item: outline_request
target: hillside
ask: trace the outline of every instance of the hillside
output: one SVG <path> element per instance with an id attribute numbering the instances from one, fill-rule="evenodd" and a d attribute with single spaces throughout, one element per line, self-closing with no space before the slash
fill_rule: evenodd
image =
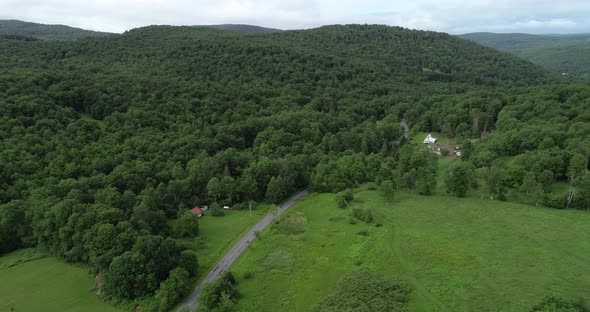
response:
<path id="1" fill-rule="evenodd" d="M 467 39 L 498 50 L 512 53 L 541 66 L 548 70 L 558 73 L 565 73 L 572 76 L 586 78 L 590 78 L 590 62 L 588 56 L 590 53 L 590 34 L 570 35 L 546 35 L 512 34 L 478 33 L 472 33 L 459 36 L 460 38 Z"/>
<path id="2" fill-rule="evenodd" d="M 50 25 L 13 20 L 0 20 L 0 35 L 13 35 L 27 37 L 31 37 L 44 40 L 74 40 L 87 37 L 105 37 L 113 34 L 109 33 L 92 31 L 63 25 Z"/>
<path id="3" fill-rule="evenodd" d="M 28 41 L 19 36 L 0 39 L 0 253 L 35 246 L 64 261 L 85 264 L 92 273 L 103 273 L 105 296 L 131 305 L 141 301 L 144 311 L 168 310 L 204 272 L 195 263 L 201 257 L 206 267 L 216 255 L 202 253 L 203 247 L 177 241 L 203 238 L 211 251 L 224 243 L 209 236 L 216 231 L 197 232 L 200 221 L 186 209 L 208 204 L 212 213 L 224 219 L 221 207 L 227 205 L 242 209 L 256 202 L 278 203 L 295 191 L 308 187 L 318 192 L 337 192 L 368 181 L 428 196 L 436 189 L 437 158 L 420 146 L 403 141 L 400 120 L 405 119 L 413 131 L 435 131 L 458 140 L 474 139 L 470 153 L 475 168 L 505 173 L 495 158 L 514 158 L 515 165 L 502 176 L 485 175 L 481 193 L 496 198 L 523 186 L 522 169 L 535 173 L 532 179 L 549 187 L 556 181 L 583 183 L 587 133 L 590 87 L 582 85 L 555 85 L 551 74 L 526 60 L 445 34 L 371 25 L 339 25 L 307 30 L 271 33 L 263 35 L 201 27 L 150 26 L 131 30 L 121 35 L 72 41 Z M 580 209 L 587 207 L 583 191 L 567 204 Z M 558 208 L 566 207 L 561 197 L 549 201 Z"/>
<path id="4" fill-rule="evenodd" d="M 268 33 L 282 32 L 283 30 L 252 25 L 238 24 L 221 24 L 217 25 L 198 25 L 194 27 L 207 27 L 216 29 L 225 30 L 235 31 L 249 33 L 261 33 L 259 34 Z"/>

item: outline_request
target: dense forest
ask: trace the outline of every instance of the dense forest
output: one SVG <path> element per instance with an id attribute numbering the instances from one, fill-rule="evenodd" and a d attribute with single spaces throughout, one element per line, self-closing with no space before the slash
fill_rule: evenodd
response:
<path id="1" fill-rule="evenodd" d="M 471 33 L 459 36 L 459 37 L 470 40 L 495 49 L 511 53 L 537 64 L 550 71 L 561 74 L 565 74 L 569 78 L 582 79 L 586 81 L 590 78 L 590 59 L 586 56 L 590 54 L 590 34 L 566 35 L 543 35 L 521 34 Z"/>
<path id="2" fill-rule="evenodd" d="M 309 186 L 314 191 L 337 192 L 371 180 L 392 189 L 405 189 L 429 196 L 436 185 L 437 157 L 420 146 L 406 144 L 400 123 L 403 118 L 416 131 L 437 131 L 462 142 L 465 162 L 451 169 L 470 177 L 463 185 L 448 185 L 450 194 L 461 196 L 465 188 L 477 186 L 485 196 L 501 200 L 511 190 L 523 189 L 523 202 L 561 207 L 590 208 L 590 175 L 588 171 L 590 127 L 590 85 L 557 85 L 550 74 L 532 63 L 446 34 L 383 26 L 350 25 L 263 34 L 252 34 L 201 27 L 152 26 L 131 30 L 122 35 L 69 41 L 34 41 L 18 36 L 0 38 L 0 253 L 34 245 L 67 261 L 88 264 L 104 281 L 104 298 L 114 300 L 133 300 L 155 295 L 158 300 L 157 310 L 168 310 L 178 299 L 177 291 L 187 289 L 196 273 L 197 255 L 176 245 L 172 237 L 197 234 L 170 228 L 169 220 L 178 218 L 182 225 L 195 223 L 185 208 L 200 204 L 220 205 L 259 201 L 278 202 L 295 191 Z M 556 180 L 572 186 L 567 197 L 544 196 Z"/>

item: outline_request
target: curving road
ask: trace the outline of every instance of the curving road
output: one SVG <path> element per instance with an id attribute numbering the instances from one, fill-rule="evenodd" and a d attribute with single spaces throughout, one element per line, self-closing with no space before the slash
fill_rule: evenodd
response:
<path id="1" fill-rule="evenodd" d="M 213 281 L 222 273 L 228 270 L 230 267 L 252 242 L 255 238 L 256 232 L 260 232 L 265 228 L 278 216 L 293 205 L 301 198 L 307 194 L 309 190 L 305 190 L 289 198 L 289 199 L 263 218 L 246 233 L 215 266 L 197 286 L 192 292 L 178 308 L 177 310 L 184 308 L 189 308 L 191 311 L 197 307 L 199 294 L 204 285 Z"/>

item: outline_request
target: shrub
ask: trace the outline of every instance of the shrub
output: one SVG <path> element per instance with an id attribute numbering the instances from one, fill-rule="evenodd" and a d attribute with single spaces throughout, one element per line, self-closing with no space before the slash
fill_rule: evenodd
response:
<path id="1" fill-rule="evenodd" d="M 221 207 L 217 202 L 215 202 L 210 205 L 209 210 L 212 216 L 218 217 L 226 215 L 225 214 L 225 213 Z"/>
<path id="2" fill-rule="evenodd" d="M 369 236 L 369 231 L 365 229 L 366 230 L 362 230 L 356 233 L 357 235 L 364 236 Z"/>
<path id="3" fill-rule="evenodd" d="M 239 294 L 235 288 L 236 280 L 232 273 L 229 271 L 223 274 L 215 281 L 204 286 L 202 290 L 201 295 L 199 298 L 200 303 L 199 311 L 229 311 L 233 305 L 234 301 L 239 298 Z"/>
<path id="4" fill-rule="evenodd" d="M 297 214 L 292 214 L 278 222 L 272 226 L 277 229 L 281 234 L 290 235 L 302 234 L 305 230 L 305 226 L 307 222 L 307 219 L 303 213 L 295 213 Z"/>
<path id="5" fill-rule="evenodd" d="M 373 223 L 374 220 L 372 212 L 370 209 L 355 207 L 356 208 L 353 208 L 351 213 L 353 217 L 359 220 L 363 221 L 367 223 Z"/>
<path id="6" fill-rule="evenodd" d="M 323 300 L 314 308 L 313 312 L 357 311 L 385 312 L 400 311 L 407 311 L 406 303 L 409 299 L 410 288 L 407 284 L 399 280 L 380 277 L 368 270 L 359 270 L 359 271 L 348 274 L 341 278 L 337 284 L 336 291 L 333 295 L 329 296 Z M 360 265 L 360 261 L 355 260 L 354 265 Z M 354 309 L 350 307 L 359 307 Z"/>
<path id="7" fill-rule="evenodd" d="M 179 211 L 177 219 L 175 225 L 174 230 L 175 236 L 179 238 L 194 237 L 198 235 L 199 229 L 199 224 L 198 217 L 189 211 L 184 209 L 183 211 Z"/>
<path id="8" fill-rule="evenodd" d="M 185 295 L 186 295 L 191 288 L 192 284 L 189 274 L 184 268 L 177 268 L 172 270 L 169 277 L 161 283 L 158 291 L 155 296 L 158 306 L 157 311 L 163 312 L 168 311 Z"/>
<path id="9" fill-rule="evenodd" d="M 354 199 L 354 196 L 352 190 L 348 189 L 345 190 L 337 194 L 336 197 L 337 204 L 339 208 L 346 208 L 350 202 Z"/>
<path id="10" fill-rule="evenodd" d="M 562 298 L 558 296 L 547 296 L 542 302 L 534 307 L 530 312 L 590 312 L 590 308 L 585 305 L 583 301 L 576 301 Z"/>

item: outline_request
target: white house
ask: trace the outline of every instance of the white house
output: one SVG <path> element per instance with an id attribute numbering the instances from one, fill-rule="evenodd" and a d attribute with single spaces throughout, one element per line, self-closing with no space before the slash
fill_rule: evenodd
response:
<path id="1" fill-rule="evenodd" d="M 433 144 L 437 142 L 437 138 L 431 137 L 433 136 L 429 133 L 426 137 L 423 142 L 425 144 Z"/>

